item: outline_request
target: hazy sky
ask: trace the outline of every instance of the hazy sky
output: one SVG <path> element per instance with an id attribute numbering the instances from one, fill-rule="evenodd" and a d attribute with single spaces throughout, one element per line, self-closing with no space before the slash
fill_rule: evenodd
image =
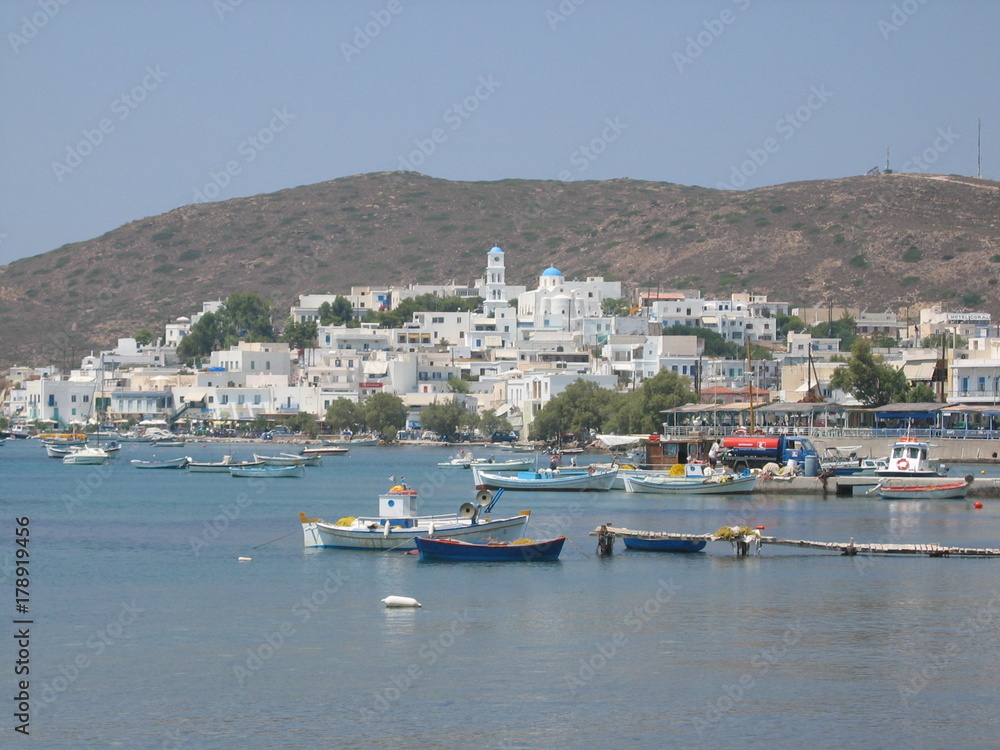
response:
<path id="1" fill-rule="evenodd" d="M 102 234 L 129 221 L 202 200 L 224 200 L 367 172 L 408 169 L 452 180 L 633 178 L 731 189 L 854 175 L 885 164 L 888 145 L 894 170 L 977 174 L 977 119 L 982 119 L 982 176 L 1000 178 L 1000 42 L 1000 4 L 994 0 L 872 0 L 550 1 L 314 0 L 6 0 L 0 8 L 2 112 L 0 203 L 0 264 Z"/>

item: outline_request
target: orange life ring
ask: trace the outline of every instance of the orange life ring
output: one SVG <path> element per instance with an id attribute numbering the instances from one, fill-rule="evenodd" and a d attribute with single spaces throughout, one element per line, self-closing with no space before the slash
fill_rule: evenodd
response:
<path id="1" fill-rule="evenodd" d="M 909 468 L 909 461 L 905 458 L 900 458 L 897 462 L 896 466 L 899 470 L 904 471 Z"/>
<path id="2" fill-rule="evenodd" d="M 742 428 L 737 428 L 739 429 L 734 430 L 734 434 L 737 435 L 745 435 L 747 434 L 747 430 Z"/>

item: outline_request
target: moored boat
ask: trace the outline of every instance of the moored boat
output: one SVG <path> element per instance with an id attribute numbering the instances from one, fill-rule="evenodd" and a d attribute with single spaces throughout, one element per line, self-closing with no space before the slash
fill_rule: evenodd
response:
<path id="1" fill-rule="evenodd" d="M 106 451 L 100 448 L 83 446 L 72 449 L 62 458 L 62 464 L 93 465 L 102 464 L 106 462 L 110 459 L 110 454 Z"/>
<path id="2" fill-rule="evenodd" d="M 416 537 L 415 544 L 422 560 L 440 560 L 474 562 L 543 561 L 553 561 L 558 559 L 565 541 L 565 535 L 540 541 L 526 539 L 519 539 L 512 542 L 489 540 L 474 542 L 457 539 Z"/>
<path id="3" fill-rule="evenodd" d="M 305 456 L 298 454 L 294 454 L 280 453 L 282 454 L 270 456 L 258 454 L 254 454 L 254 460 L 266 466 L 317 466 L 321 464 L 322 456 Z"/>
<path id="4" fill-rule="evenodd" d="M 348 453 L 349 449 L 347 447 L 331 445 L 322 445 L 318 446 L 308 446 L 302 449 L 301 455 L 306 456 L 342 455 Z"/>
<path id="5" fill-rule="evenodd" d="M 606 491 L 611 489 L 617 474 L 617 469 L 571 472 L 563 472 L 558 469 L 546 469 L 539 471 L 520 471 L 516 473 L 505 474 L 489 472 L 477 465 L 472 465 L 474 483 L 477 488 L 542 491 Z"/>
<path id="6" fill-rule="evenodd" d="M 183 469 L 190 461 L 189 457 L 183 456 L 178 458 L 165 460 L 156 460 L 150 461 L 137 459 L 133 459 L 129 462 L 136 468 L 143 469 Z"/>
<path id="7" fill-rule="evenodd" d="M 892 445 L 886 466 L 875 469 L 873 475 L 883 477 L 925 477 L 929 478 L 945 476 L 948 468 L 939 463 L 935 464 L 930 460 L 929 455 L 931 446 L 928 442 L 909 437 L 902 437 Z"/>
<path id="8" fill-rule="evenodd" d="M 208 462 L 190 461 L 186 467 L 187 471 L 195 473 L 229 473 L 229 468 L 247 468 L 263 466 L 264 464 L 258 461 L 234 461 L 232 456 L 226 454 L 221 461 L 213 462 Z"/>
<path id="9" fill-rule="evenodd" d="M 898 478 L 884 478 L 873 489 L 880 499 L 913 500 L 934 500 L 965 499 L 974 478 L 970 475 L 963 479 L 950 481 L 918 480 L 909 480 Z"/>
<path id="10" fill-rule="evenodd" d="M 229 472 L 232 477 L 251 478 L 302 478 L 305 474 L 305 466 L 300 465 L 279 466 L 230 467 Z"/>
<path id="11" fill-rule="evenodd" d="M 673 475 L 628 475 L 624 477 L 625 491 L 631 493 L 686 495 L 703 494 L 741 494 L 753 492 L 759 475 L 748 470 L 738 474 L 721 470 L 714 473 L 704 473 L 705 465 L 695 464 L 687 464 L 683 474 Z"/>
<path id="12" fill-rule="evenodd" d="M 530 517 L 530 511 L 521 511 L 520 515 L 509 517 L 493 517 L 489 515 L 503 493 L 480 492 L 476 497 L 476 503 L 464 502 L 457 513 L 425 516 L 417 515 L 418 502 L 417 493 L 405 485 L 397 485 L 379 497 L 379 515 L 371 517 L 345 517 L 332 524 L 317 518 L 309 518 L 303 512 L 299 515 L 306 547 L 324 547 L 386 551 L 391 550 L 412 550 L 416 548 L 415 537 L 453 538 L 478 541 L 486 537 L 501 541 L 512 541 L 522 537 Z"/>
<path id="13" fill-rule="evenodd" d="M 701 552 L 707 544 L 707 540 L 667 539 L 662 539 L 634 536 L 623 536 L 625 548 L 640 551 L 670 552 L 683 553 L 694 553 Z"/>

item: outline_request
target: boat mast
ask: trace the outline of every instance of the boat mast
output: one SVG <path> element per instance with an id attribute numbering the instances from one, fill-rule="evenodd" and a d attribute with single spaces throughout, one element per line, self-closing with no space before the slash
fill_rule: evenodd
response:
<path id="1" fill-rule="evenodd" d="M 750 340 L 748 336 L 746 343 L 746 350 L 747 368 L 749 391 L 749 433 L 753 434 L 755 430 L 754 398 L 753 395 L 753 374 L 751 354 Z"/>

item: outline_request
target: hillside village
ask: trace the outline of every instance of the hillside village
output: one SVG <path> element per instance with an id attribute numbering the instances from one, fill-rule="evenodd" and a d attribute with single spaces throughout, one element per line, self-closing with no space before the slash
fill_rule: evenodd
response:
<path id="1" fill-rule="evenodd" d="M 201 316 L 219 309 L 223 301 L 204 302 L 202 309 L 165 326 L 162 338 L 142 347 L 133 339 L 120 339 L 115 349 L 92 353 L 68 374 L 53 367 L 11 367 L 1 408 L 11 424 L 47 421 L 62 430 L 85 424 L 154 421 L 195 429 L 265 419 L 275 422 L 302 411 L 322 420 L 329 405 L 341 397 L 359 403 L 376 393 L 396 394 L 407 404 L 409 430 L 420 431 L 420 409 L 441 399 L 459 399 L 472 414 L 491 409 L 508 420 L 522 440 L 530 434 L 533 419 L 547 402 L 579 378 L 609 389 L 633 389 L 665 369 L 689 378 L 703 404 L 731 404 L 750 400 L 792 403 L 813 397 L 844 405 L 855 403 L 849 394 L 829 388 L 830 378 L 845 356 L 839 338 L 817 338 L 807 333 L 778 336 L 775 315 L 794 315 L 809 325 L 853 317 L 857 335 L 899 340 L 899 347 L 876 350 L 912 382 L 932 384 L 942 356 L 947 358 L 946 402 L 968 404 L 996 404 L 1000 389 L 1000 338 L 992 337 L 990 313 L 948 312 L 937 306 L 893 312 L 830 307 L 792 308 L 788 303 L 749 293 L 732 294 L 728 299 L 707 299 L 699 291 L 642 289 L 629 296 L 629 315 L 607 315 L 605 301 L 623 299 L 622 283 L 598 276 L 568 280 L 557 267 L 541 269 L 535 289 L 506 284 L 505 251 L 495 246 L 485 254 L 485 273 L 471 285 L 410 285 L 398 288 L 352 287 L 349 294 L 303 294 L 288 315 L 296 322 L 319 321 L 321 305 L 346 296 L 357 320 L 370 311 L 392 309 L 405 299 L 425 294 L 482 299 L 482 305 L 473 312 L 418 312 L 401 328 L 356 327 L 319 325 L 316 347 L 294 351 L 285 343 L 242 343 L 225 351 L 216 351 L 196 370 L 178 360 L 177 347 Z M 736 344 L 756 343 L 772 351 L 769 361 L 707 357 L 700 337 L 663 335 L 664 330 L 676 325 L 707 329 Z M 967 341 L 967 349 L 924 349 L 919 342 L 935 334 Z M 469 393 L 452 393 L 451 378 L 468 380 Z"/>

